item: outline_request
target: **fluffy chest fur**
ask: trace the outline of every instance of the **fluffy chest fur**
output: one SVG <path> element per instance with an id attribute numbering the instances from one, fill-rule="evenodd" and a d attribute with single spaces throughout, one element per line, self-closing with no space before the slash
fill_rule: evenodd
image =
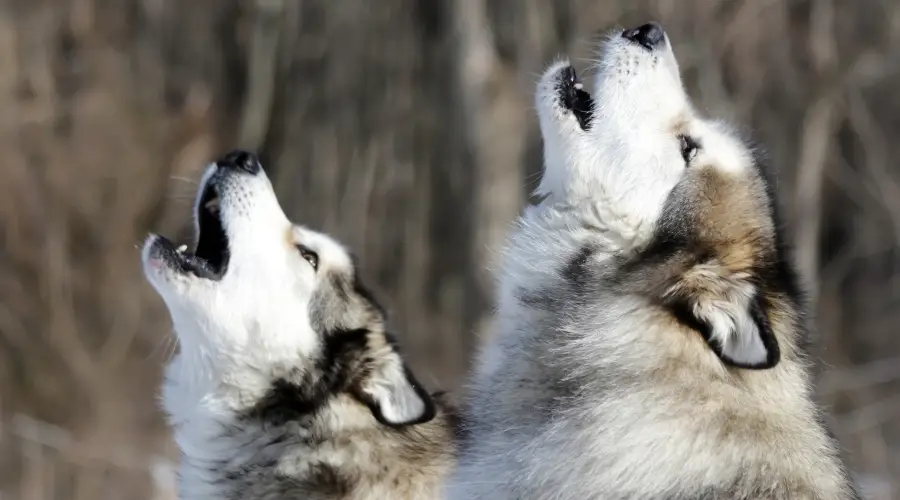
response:
<path id="1" fill-rule="evenodd" d="M 437 499 L 445 475 L 454 462 L 453 448 L 447 445 L 453 439 L 451 423 L 443 409 L 432 421 L 415 427 L 395 429 L 378 425 L 365 408 L 348 399 L 339 398 L 315 415 L 296 417 L 292 408 L 272 406 L 261 412 L 255 407 L 245 411 L 193 420 L 188 424 L 175 427 L 176 439 L 184 452 L 180 473 L 182 498 L 255 499 L 326 499 L 359 500 L 393 498 Z"/>
<path id="2" fill-rule="evenodd" d="M 502 364 L 476 377 L 470 397 L 460 470 L 451 482 L 451 498 L 644 499 L 667 498 L 789 499 L 852 498 L 833 443 L 819 425 L 816 407 L 796 395 L 807 393 L 806 375 L 800 367 L 787 364 L 771 371 L 743 375 L 722 369 L 716 378 L 700 379 L 697 372 L 718 362 L 698 338 L 688 335 L 665 353 L 647 352 L 645 346 L 663 336 L 671 344 L 671 326 L 660 326 L 660 317 L 637 299 L 610 300 L 570 305 L 563 323 L 548 313 L 538 313 L 532 301 L 527 321 L 506 321 L 496 340 L 505 352 Z M 710 355 L 706 356 L 685 357 L 692 350 Z M 561 304 L 546 304 L 557 311 Z"/>
<path id="3" fill-rule="evenodd" d="M 653 261 L 639 257 L 640 265 L 632 267 L 616 252 L 606 252 L 588 228 L 556 230 L 580 226 L 573 218 L 570 225 L 551 223 L 549 232 L 543 221 L 524 222 L 510 243 L 517 253 L 501 275 L 501 296 L 496 334 L 481 354 L 466 408 L 465 431 L 459 469 L 450 482 L 451 499 L 507 498 L 578 499 L 848 499 L 857 498 L 839 458 L 837 445 L 828 435 L 810 393 L 806 361 L 796 343 L 801 321 L 776 295 L 769 300 L 766 316 L 781 343 L 778 365 L 760 371 L 724 364 L 701 320 L 684 321 L 657 292 L 657 280 L 678 275 L 678 289 L 699 302 L 718 286 L 696 288 L 679 280 L 692 274 L 655 269 Z M 718 324 L 733 325 L 728 297 L 712 298 L 713 312 L 724 315 Z M 561 256 L 556 266 L 536 264 L 541 248 Z M 718 264 L 703 268 L 704 275 L 718 269 Z M 665 259 L 663 267 L 677 264 Z M 706 312 L 704 307 L 688 310 Z"/>

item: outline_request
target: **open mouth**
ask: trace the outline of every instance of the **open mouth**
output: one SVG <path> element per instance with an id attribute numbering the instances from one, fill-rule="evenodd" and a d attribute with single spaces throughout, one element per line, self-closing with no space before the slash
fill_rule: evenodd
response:
<path id="1" fill-rule="evenodd" d="M 159 243 L 165 252 L 168 262 L 183 273 L 189 273 L 201 278 L 217 281 L 221 279 L 226 272 L 230 256 L 227 237 L 221 220 L 220 199 L 214 182 L 208 182 L 200 196 L 197 208 L 197 217 L 199 230 L 196 247 L 193 252 L 189 252 L 187 244 L 176 248 L 172 242 L 163 237 L 159 237 Z"/>
<path id="2" fill-rule="evenodd" d="M 201 264 L 205 271 L 209 271 L 214 279 L 220 279 L 226 271 L 230 255 L 227 236 L 221 219 L 220 200 L 219 194 L 214 183 L 207 183 L 198 203 L 197 212 L 199 231 L 197 245 L 192 258 Z"/>
<path id="3" fill-rule="evenodd" d="M 594 102 L 590 94 L 583 89 L 583 83 L 579 80 L 573 67 L 569 66 L 561 70 L 563 71 L 558 89 L 561 103 L 567 109 L 572 111 L 582 129 L 587 131 L 591 124 Z"/>

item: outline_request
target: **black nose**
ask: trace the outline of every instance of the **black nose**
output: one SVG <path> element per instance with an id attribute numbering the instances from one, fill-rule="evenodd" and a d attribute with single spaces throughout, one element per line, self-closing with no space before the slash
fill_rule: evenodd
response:
<path id="1" fill-rule="evenodd" d="M 636 28 L 625 30 L 622 34 L 623 37 L 629 40 L 640 44 L 648 49 L 653 49 L 660 45 L 665 40 L 665 33 L 661 26 L 655 22 L 651 22 Z"/>
<path id="2" fill-rule="evenodd" d="M 261 170 L 259 159 L 255 154 L 240 150 L 236 150 L 227 154 L 216 162 L 217 166 L 222 169 L 234 169 L 243 171 L 252 175 L 258 174 Z"/>

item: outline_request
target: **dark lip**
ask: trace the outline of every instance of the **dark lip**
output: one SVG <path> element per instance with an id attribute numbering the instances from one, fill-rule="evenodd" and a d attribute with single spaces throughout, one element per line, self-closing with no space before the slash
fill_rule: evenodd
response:
<path id="1" fill-rule="evenodd" d="M 200 278 L 216 281 L 221 280 L 221 275 L 211 268 L 208 262 L 200 258 L 193 254 L 185 252 L 179 252 L 173 242 L 167 238 L 162 236 L 158 236 L 155 242 L 154 254 L 158 258 L 162 258 L 167 264 L 171 268 L 182 274 L 192 274 Z"/>
<path id="2" fill-rule="evenodd" d="M 590 94 L 581 88 L 581 81 L 579 80 L 575 70 L 572 66 L 568 66 L 562 70 L 558 88 L 559 96 L 561 104 L 568 110 L 572 111 L 582 129 L 586 131 L 590 128 L 593 114 L 594 102 Z"/>

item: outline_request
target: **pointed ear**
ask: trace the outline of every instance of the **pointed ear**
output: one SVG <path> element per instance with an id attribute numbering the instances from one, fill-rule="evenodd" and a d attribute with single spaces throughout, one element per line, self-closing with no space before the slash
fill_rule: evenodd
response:
<path id="1" fill-rule="evenodd" d="M 774 367 L 780 360 L 780 349 L 772 328 L 764 300 L 756 292 L 751 295 L 739 293 L 730 293 L 723 297 L 700 296 L 693 303 L 680 308 L 679 318 L 689 325 L 700 331 L 710 347 L 725 364 L 746 369 L 765 369 Z"/>
<path id="2" fill-rule="evenodd" d="M 403 361 L 398 353 L 390 352 L 375 365 L 358 387 L 358 396 L 370 409 L 377 420 L 383 424 L 394 427 L 412 425 L 426 422 L 435 417 L 435 408 L 433 400 L 421 386 Z"/>
<path id="3" fill-rule="evenodd" d="M 764 369 L 774 367 L 780 360 L 780 350 L 769 320 L 762 298 L 757 294 L 740 310 L 733 315 L 733 321 L 731 325 L 723 324 L 718 326 L 724 330 L 714 333 L 713 337 L 719 341 L 720 352 L 717 353 L 723 361 L 737 367 L 752 369 Z"/>

